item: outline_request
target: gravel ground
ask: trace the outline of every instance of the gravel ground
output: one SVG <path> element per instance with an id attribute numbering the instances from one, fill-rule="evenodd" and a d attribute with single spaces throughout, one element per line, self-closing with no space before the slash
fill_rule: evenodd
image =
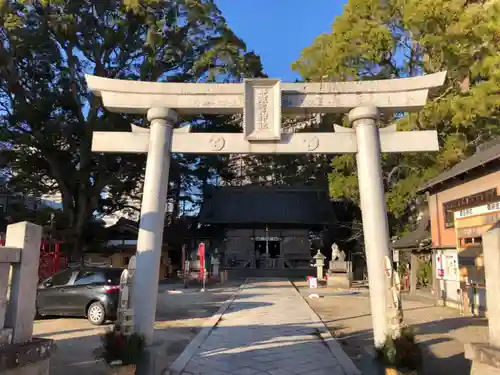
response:
<path id="1" fill-rule="evenodd" d="M 166 354 L 171 364 L 198 332 L 205 320 L 214 314 L 223 303 L 238 290 L 239 283 L 229 283 L 222 286 L 211 286 L 204 293 L 194 288 L 185 290 L 179 284 L 160 285 L 157 307 L 157 316 L 155 336 L 170 343 Z M 34 328 L 34 336 L 54 339 L 57 347 L 56 352 L 51 359 L 51 375 L 102 375 L 107 374 L 105 366 L 100 362 L 95 360 L 94 349 L 100 346 L 99 335 L 105 332 L 106 326 L 96 327 L 91 325 L 86 319 L 55 318 L 36 321 Z"/>
<path id="2" fill-rule="evenodd" d="M 404 321 L 417 329 L 417 338 L 424 350 L 424 364 L 423 375 L 440 375 L 449 373 L 455 375 L 468 375 L 470 371 L 470 362 L 464 358 L 464 343 L 473 342 L 486 342 L 488 333 L 487 320 L 482 318 L 461 316 L 458 311 L 449 308 L 434 306 L 430 300 L 424 298 L 403 296 Z M 315 289 L 314 293 L 319 294 L 323 298 L 312 299 L 307 297 L 312 291 L 307 286 L 305 282 L 297 282 L 296 285 L 304 297 L 339 341 L 346 352 L 365 375 L 376 373 L 369 353 L 372 347 L 371 317 L 368 292 L 363 290 L 351 295 L 340 295 L 339 291 L 331 288 Z"/>

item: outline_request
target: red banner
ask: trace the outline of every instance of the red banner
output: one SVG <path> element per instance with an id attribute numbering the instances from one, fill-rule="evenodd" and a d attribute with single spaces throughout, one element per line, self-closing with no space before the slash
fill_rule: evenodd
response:
<path id="1" fill-rule="evenodd" d="M 199 267 L 198 280 L 202 281 L 204 277 L 205 267 L 205 247 L 204 243 L 200 243 L 198 250 L 199 263 L 200 263 Z"/>

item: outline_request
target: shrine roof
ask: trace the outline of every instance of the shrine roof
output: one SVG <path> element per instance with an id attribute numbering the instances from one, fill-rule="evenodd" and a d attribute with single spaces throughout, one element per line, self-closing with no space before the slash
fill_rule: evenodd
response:
<path id="1" fill-rule="evenodd" d="M 309 225 L 327 224 L 332 221 L 333 211 L 328 192 L 322 189 L 303 187 L 263 186 L 247 185 L 235 187 L 228 186 L 209 189 L 205 195 L 205 199 L 200 212 L 200 222 L 206 224 L 286 224 Z"/>
<path id="2" fill-rule="evenodd" d="M 479 146 L 475 154 L 463 160 L 448 170 L 440 174 L 436 177 L 427 182 L 418 189 L 418 192 L 424 192 L 433 188 L 440 184 L 452 179 L 455 179 L 475 169 L 497 160 L 500 158 L 500 137 L 494 139 Z"/>
<path id="3" fill-rule="evenodd" d="M 417 250 L 421 249 L 427 245 L 430 241 L 431 237 L 430 228 L 430 218 L 428 214 L 424 214 L 420 220 L 415 230 L 408 233 L 397 240 L 392 244 L 392 248 L 398 250 L 406 250 L 408 251 L 413 250 Z"/>
<path id="4" fill-rule="evenodd" d="M 136 239 L 138 231 L 138 222 L 124 218 L 120 218 L 116 223 L 104 229 L 109 237 L 112 239 Z"/>

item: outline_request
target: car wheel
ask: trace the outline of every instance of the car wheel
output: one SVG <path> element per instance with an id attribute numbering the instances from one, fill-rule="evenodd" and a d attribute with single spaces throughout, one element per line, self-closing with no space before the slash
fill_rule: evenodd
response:
<path id="1" fill-rule="evenodd" d="M 101 325 L 104 323 L 105 319 L 105 310 L 103 306 L 100 302 L 94 302 L 88 307 L 87 312 L 87 318 L 90 323 L 94 325 Z"/>

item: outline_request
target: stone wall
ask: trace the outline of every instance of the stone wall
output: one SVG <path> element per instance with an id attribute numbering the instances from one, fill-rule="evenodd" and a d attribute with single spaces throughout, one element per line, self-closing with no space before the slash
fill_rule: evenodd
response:
<path id="1" fill-rule="evenodd" d="M 35 338 L 30 341 L 22 343 L 7 345 L 0 348 L 0 373 L 3 375 L 49 375 L 50 361 L 50 356 L 53 351 L 53 344 L 52 340 Z"/>
<path id="2" fill-rule="evenodd" d="M 52 351 L 52 340 L 32 338 L 34 318 L 36 310 L 35 306 L 38 282 L 38 276 L 42 230 L 40 226 L 25 222 L 7 226 L 6 247 L 0 247 L 0 373 L 10 375 L 49 375 L 49 358 Z"/>
<path id="3" fill-rule="evenodd" d="M 4 375 L 49 375 L 50 365 L 50 359 L 46 359 L 35 363 L 29 364 L 23 367 L 15 368 L 2 373 Z"/>

